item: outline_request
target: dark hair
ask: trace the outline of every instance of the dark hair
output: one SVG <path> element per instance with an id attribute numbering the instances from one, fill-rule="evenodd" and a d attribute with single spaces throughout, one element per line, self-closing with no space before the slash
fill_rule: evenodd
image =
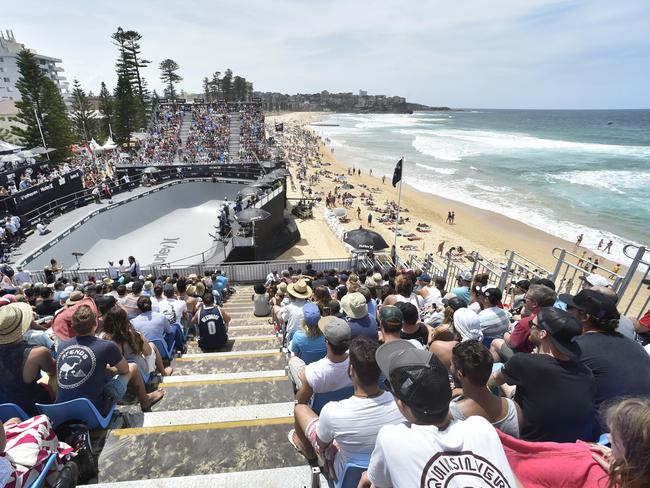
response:
<path id="1" fill-rule="evenodd" d="M 365 336 L 358 336 L 351 340 L 349 347 L 350 364 L 354 369 L 361 384 L 365 386 L 376 385 L 378 381 L 381 372 L 375 358 L 375 353 L 380 343 L 375 339 Z"/>
<path id="2" fill-rule="evenodd" d="M 339 344 L 333 344 L 326 340 L 327 344 L 331 347 L 332 351 L 335 355 L 341 355 L 345 353 L 348 349 L 350 345 L 350 341 L 344 341 Z"/>
<path id="3" fill-rule="evenodd" d="M 127 343 L 135 354 L 142 354 L 144 346 L 144 342 L 140 334 L 138 334 L 129 321 L 127 313 L 123 308 L 116 306 L 107 311 L 103 322 L 103 332 L 107 334 L 109 339 L 118 344 Z"/>
<path id="4" fill-rule="evenodd" d="M 178 292 L 179 293 L 185 293 L 187 288 L 187 285 L 185 279 L 183 278 L 184 279 L 179 279 L 176 283 L 176 288 Z"/>
<path id="5" fill-rule="evenodd" d="M 452 362 L 457 369 L 462 372 L 467 379 L 474 385 L 481 386 L 486 384 L 492 372 L 493 359 L 488 349 L 480 342 L 476 340 L 468 340 L 459 343 L 453 347 L 452 354 Z"/>
<path id="6" fill-rule="evenodd" d="M 419 319 L 419 314 L 418 310 L 416 306 L 409 302 L 398 302 L 394 305 L 401 310 L 403 317 L 404 323 L 409 325 L 416 324 Z"/>
<path id="7" fill-rule="evenodd" d="M 210 305 L 214 304 L 214 297 L 211 292 L 207 292 L 209 293 L 205 293 L 202 298 L 204 304 L 206 305 Z"/>
<path id="8" fill-rule="evenodd" d="M 154 296 L 159 297 L 161 297 L 163 293 L 163 286 L 159 284 L 153 287 L 153 290 Z"/>
<path id="9" fill-rule="evenodd" d="M 116 289 L 117 292 L 119 296 L 121 296 L 125 295 L 127 290 L 125 285 L 121 284 L 119 284 Z"/>
<path id="10" fill-rule="evenodd" d="M 52 295 L 52 291 L 49 287 L 45 286 L 47 287 L 42 287 L 40 290 L 40 294 L 41 298 L 45 299 Z"/>
<path id="11" fill-rule="evenodd" d="M 544 285 L 540 284 L 534 284 L 530 285 L 526 293 L 528 297 L 536 303 L 540 307 L 549 307 L 553 306 L 557 298 L 557 296 L 554 290 Z"/>
<path id="12" fill-rule="evenodd" d="M 265 292 L 266 291 L 263 283 L 258 283 L 254 285 L 254 292 L 257 294 L 263 295 Z"/>
<path id="13" fill-rule="evenodd" d="M 137 280 L 133 282 L 132 287 L 132 293 L 136 294 L 141 292 L 143 288 L 143 284 L 142 281 L 138 280 Z"/>
<path id="14" fill-rule="evenodd" d="M 92 309 L 87 305 L 81 305 L 74 312 L 71 319 L 71 324 L 73 329 L 77 334 L 84 335 L 90 333 L 94 325 L 96 325 L 96 315 Z"/>
<path id="15" fill-rule="evenodd" d="M 447 280 L 442 276 L 438 276 L 438 275 L 434 277 L 434 281 L 436 288 L 444 288 L 446 285 Z"/>
<path id="16" fill-rule="evenodd" d="M 502 298 L 502 293 L 500 289 L 496 288 L 491 288 L 482 293 L 482 294 L 488 301 L 492 306 L 496 306 L 498 303 Z"/>
<path id="17" fill-rule="evenodd" d="M 137 301 L 137 305 L 138 309 L 142 312 L 148 312 L 152 310 L 152 304 L 151 299 L 147 296 L 140 296 Z"/>
<path id="18" fill-rule="evenodd" d="M 555 291 L 556 289 L 555 283 L 551 280 L 546 278 L 539 278 L 533 277 L 535 278 L 530 279 L 530 286 L 535 285 L 542 285 L 547 287 Z"/>

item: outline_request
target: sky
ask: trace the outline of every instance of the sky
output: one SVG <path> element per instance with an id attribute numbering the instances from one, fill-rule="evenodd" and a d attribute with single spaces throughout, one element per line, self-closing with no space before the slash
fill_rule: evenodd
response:
<path id="1" fill-rule="evenodd" d="M 27 0 L 5 3 L 0 9 L 0 29 L 12 29 L 17 40 L 45 55 L 61 58 L 69 81 L 76 77 L 87 91 L 98 93 L 101 81 L 114 88 L 116 77 L 114 69 L 117 52 L 109 37 L 119 26 L 142 33 L 142 55 L 153 62 L 143 73 L 150 87 L 162 92 L 158 64 L 168 57 L 180 64 L 181 90 L 200 94 L 202 77 L 229 68 L 253 82 L 256 90 L 287 93 L 354 92 L 405 96 L 408 101 L 437 106 L 489 108 L 573 109 L 612 108 L 650 108 L 650 2 L 646 0 L 486 0 L 482 1 L 286 0 L 259 1 L 249 0 L 113 0 L 109 2 L 60 0 L 52 2 Z"/>

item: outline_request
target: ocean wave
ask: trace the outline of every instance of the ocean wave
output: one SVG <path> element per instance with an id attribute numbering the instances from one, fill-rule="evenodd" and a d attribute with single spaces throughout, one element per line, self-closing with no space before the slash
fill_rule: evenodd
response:
<path id="1" fill-rule="evenodd" d="M 362 129 L 369 129 L 395 127 L 405 127 L 421 125 L 431 119 L 427 118 L 416 117 L 411 115 L 389 114 L 388 115 L 382 114 L 378 115 L 374 115 L 362 116 L 363 117 L 355 116 L 349 117 L 349 120 L 356 121 L 355 127 Z"/>
<path id="2" fill-rule="evenodd" d="M 428 135 L 430 139 L 429 143 L 443 140 L 445 145 L 451 146 L 455 144 L 459 146 L 459 151 L 481 154 L 481 153 L 508 150 L 547 150 L 581 152 L 588 152 L 621 156 L 650 157 L 650 146 L 633 146 L 606 144 L 579 142 L 539 138 L 523 134 L 494 132 L 490 131 L 449 129 L 451 130 L 431 130 Z M 458 140 L 466 144 L 458 144 Z"/>
<path id="3" fill-rule="evenodd" d="M 464 157 L 468 157 L 480 155 L 480 152 L 470 147 L 457 144 L 457 142 L 449 139 L 429 137 L 417 135 L 412 142 L 412 146 L 420 153 L 445 161 L 461 161 Z M 426 131 L 429 133 L 432 131 Z"/>
<path id="4" fill-rule="evenodd" d="M 575 170 L 571 171 L 547 175 L 552 179 L 570 183 L 570 184 L 587 186 L 611 191 L 620 194 L 627 194 L 626 190 L 644 189 L 650 187 L 650 173 L 637 171 L 625 170 L 620 171 L 608 170 Z"/>
<path id="5" fill-rule="evenodd" d="M 457 171 L 457 169 L 449 168 L 443 168 L 430 166 L 425 164 L 417 163 L 416 162 L 416 166 L 424 168 L 439 174 L 448 175 L 454 175 Z"/>

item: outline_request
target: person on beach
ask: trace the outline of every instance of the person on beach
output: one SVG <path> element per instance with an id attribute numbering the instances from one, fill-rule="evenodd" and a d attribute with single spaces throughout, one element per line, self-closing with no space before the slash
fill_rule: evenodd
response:
<path id="1" fill-rule="evenodd" d="M 452 222 L 452 215 L 451 211 L 448 211 L 448 214 L 445 222 L 448 224 L 451 224 Z"/>
<path id="2" fill-rule="evenodd" d="M 368 213 L 367 222 L 369 227 L 372 227 L 372 219 L 373 221 L 372 213 L 370 212 Z"/>
<path id="3" fill-rule="evenodd" d="M 356 212 L 357 210 L 357 216 L 358 220 L 361 220 L 361 209 L 358 205 Z"/>
<path id="4" fill-rule="evenodd" d="M 577 239 L 576 242 L 575 247 L 576 249 L 579 248 L 584 237 L 584 234 L 580 234 Z"/>
<path id="5" fill-rule="evenodd" d="M 603 250 L 604 251 L 605 251 L 609 254 L 611 254 L 611 248 L 613 244 L 613 241 L 611 240 L 609 240 L 607 244 Z"/>
<path id="6" fill-rule="evenodd" d="M 601 238 L 597 246 L 597 250 L 600 250 L 604 243 L 604 239 Z"/>
<path id="7" fill-rule="evenodd" d="M 446 241 L 444 240 L 438 244 L 438 245 L 436 254 L 440 256 L 441 257 L 443 257 L 444 247 Z"/>
<path id="8" fill-rule="evenodd" d="M 386 175 L 382 176 L 382 184 L 385 184 L 385 176 Z"/>

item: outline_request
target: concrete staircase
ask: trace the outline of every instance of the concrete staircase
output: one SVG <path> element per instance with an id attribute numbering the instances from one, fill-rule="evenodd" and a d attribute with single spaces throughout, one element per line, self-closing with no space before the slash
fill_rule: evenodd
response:
<path id="1" fill-rule="evenodd" d="M 280 342 L 267 318 L 256 318 L 252 313 L 252 286 L 242 286 L 223 308 L 232 316 L 229 332 L 230 340 L 223 352 L 203 353 L 194 340 L 189 344 L 187 354 L 173 360 L 174 375 L 164 378 L 159 387 L 164 387 L 166 395 L 153 412 L 141 414 L 135 408 L 124 426 L 109 431 L 99 458 L 99 484 L 90 486 L 125 488 L 237 487 L 274 488 L 311 486 L 311 469 L 306 462 L 288 443 L 287 434 L 293 423 L 293 391 L 285 370 L 286 357 L 280 350 Z"/>
<path id="2" fill-rule="evenodd" d="M 240 129 L 241 125 L 240 114 L 237 112 L 230 114 L 230 125 L 229 148 L 229 153 L 231 162 L 236 163 L 240 162 L 239 152 L 240 148 Z"/>
<path id="3" fill-rule="evenodd" d="M 192 121 L 192 116 L 191 112 L 184 112 L 181 126 L 179 131 L 179 135 L 182 143 L 181 146 L 184 149 L 186 144 L 190 130 Z M 174 163 L 182 163 L 177 153 L 174 159 Z"/>

